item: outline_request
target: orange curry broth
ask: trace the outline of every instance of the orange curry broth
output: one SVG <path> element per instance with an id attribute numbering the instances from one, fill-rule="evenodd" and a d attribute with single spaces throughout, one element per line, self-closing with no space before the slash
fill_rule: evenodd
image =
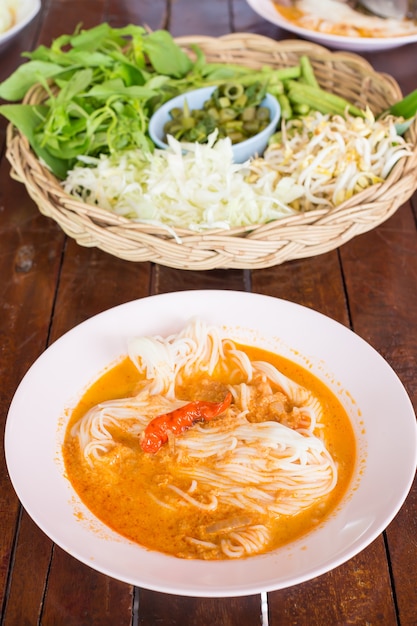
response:
<path id="1" fill-rule="evenodd" d="M 216 522 L 219 518 L 211 511 L 196 511 L 194 507 L 179 507 L 179 512 L 163 508 L 147 495 L 150 488 L 157 494 L 156 484 L 158 477 L 163 476 L 172 458 L 166 445 L 155 455 L 145 453 L 140 449 L 139 437 L 133 442 L 129 439 L 129 455 L 120 457 L 107 452 L 108 462 L 100 463 L 100 471 L 88 465 L 81 454 L 77 439 L 70 435 L 71 428 L 90 408 L 103 401 L 134 395 L 140 375 L 130 360 L 126 358 L 107 371 L 93 384 L 89 387 L 72 413 L 67 429 L 63 449 L 66 474 L 76 492 L 90 511 L 105 524 L 127 538 L 147 548 L 185 558 L 226 558 L 221 556 L 201 556 L 184 540 L 185 534 L 192 535 L 192 529 Z M 347 490 L 352 476 L 356 454 L 356 440 L 348 415 L 335 395 L 316 377 L 304 368 L 285 358 L 257 348 L 240 346 L 252 360 L 264 360 L 271 363 L 287 376 L 312 391 L 320 400 L 324 406 L 325 438 L 326 445 L 338 468 L 338 482 L 333 491 L 306 510 L 291 516 L 279 516 L 275 524 L 273 544 L 266 551 L 277 548 L 305 534 L 324 520 L 336 507 Z M 234 509 L 233 514 L 243 515 L 244 511 Z M 188 485 L 177 483 L 180 488 L 187 489 Z M 223 508 L 220 519 L 226 514 Z M 332 418 L 326 421 L 327 414 Z"/>
<path id="2" fill-rule="evenodd" d="M 293 7 L 283 6 L 275 2 L 274 5 L 276 11 L 287 20 L 297 26 L 309 30 L 313 30 L 317 32 L 322 32 L 319 24 L 322 24 L 322 20 L 318 20 L 316 27 L 311 26 L 311 20 L 307 25 L 304 18 L 309 17 L 309 15 L 297 7 Z M 381 33 L 371 29 L 356 27 L 351 24 L 347 25 L 342 22 L 333 24 L 328 23 L 326 28 L 323 32 L 333 35 L 342 36 L 352 36 L 352 29 L 355 29 L 356 35 L 360 37 L 369 38 L 378 36 L 382 36 Z"/>

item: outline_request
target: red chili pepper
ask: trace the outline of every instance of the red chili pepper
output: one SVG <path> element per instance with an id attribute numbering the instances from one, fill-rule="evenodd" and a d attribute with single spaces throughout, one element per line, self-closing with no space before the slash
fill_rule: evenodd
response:
<path id="1" fill-rule="evenodd" d="M 197 401 L 191 402 L 169 413 L 160 415 L 150 421 L 143 432 L 141 440 L 141 446 L 144 451 L 150 453 L 156 453 L 163 444 L 167 442 L 169 433 L 179 435 L 189 428 L 197 421 L 208 421 L 224 412 L 231 405 L 232 396 L 229 391 L 222 402 L 215 402 Z"/>

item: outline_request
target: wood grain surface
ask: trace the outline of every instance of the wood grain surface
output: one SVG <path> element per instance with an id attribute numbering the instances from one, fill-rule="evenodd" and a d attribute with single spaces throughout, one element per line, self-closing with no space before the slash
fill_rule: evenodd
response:
<path id="1" fill-rule="evenodd" d="M 312 307 L 351 328 L 372 345 L 395 368 L 416 407 L 417 397 L 417 245 L 415 196 L 383 225 L 324 255 L 257 271 L 240 270 L 184 271 L 148 264 L 124 262 L 96 249 L 83 248 L 67 238 L 56 224 L 40 214 L 21 184 L 11 179 L 5 155 L 5 119 L 0 120 L 0 419 L 2 433 L 12 396 L 25 372 L 48 345 L 77 324 L 110 307 L 152 294 L 192 289 L 231 289 L 271 295 Z M 136 589 L 90 569 L 52 543 L 32 521 L 21 506 L 10 483 L 2 453 L 0 472 L 0 626 L 169 626 L 343 626 L 347 625 L 408 626 L 417 625 L 417 491 L 414 485 L 403 507 L 388 528 L 364 551 L 340 567 L 309 582 L 267 595 L 268 613 L 262 613 L 260 595 L 237 598 L 189 598 Z M 43 0 L 40 14 L 8 48 L 0 51 L 0 82 L 22 62 L 21 53 L 42 44 L 49 45 L 55 36 L 73 31 L 80 22 L 87 28 L 107 20 L 113 27 L 138 22 L 152 29 L 166 28 L 175 36 L 195 34 L 217 36 L 232 32 L 256 32 L 279 40 L 293 36 L 262 19 L 242 0 Z M 393 50 L 365 55 L 377 70 L 394 75 L 405 93 L 417 88 L 417 44 Z"/>

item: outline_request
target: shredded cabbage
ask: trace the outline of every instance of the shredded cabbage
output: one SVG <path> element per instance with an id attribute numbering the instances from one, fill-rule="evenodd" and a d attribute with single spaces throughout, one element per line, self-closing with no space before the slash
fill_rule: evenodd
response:
<path id="1" fill-rule="evenodd" d="M 295 213 L 288 205 L 304 193 L 303 188 L 290 178 L 281 180 L 277 186 L 274 172 L 267 172 L 254 183 L 247 182 L 248 164 L 237 164 L 233 162 L 232 145 L 229 138 L 216 140 L 217 133 L 212 133 L 207 144 L 187 144 L 187 149 L 172 137 L 168 138 L 169 150 L 157 150 L 150 156 L 138 151 L 129 151 L 117 156 L 79 157 L 81 163 L 69 172 L 63 184 L 65 191 L 87 203 L 96 205 L 131 219 L 145 223 L 202 231 L 206 229 L 226 229 L 271 221 Z"/>

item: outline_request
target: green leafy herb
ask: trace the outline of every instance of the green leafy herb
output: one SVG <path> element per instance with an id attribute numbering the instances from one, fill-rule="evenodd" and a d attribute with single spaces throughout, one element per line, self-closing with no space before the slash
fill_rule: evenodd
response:
<path id="1" fill-rule="evenodd" d="M 143 40 L 144 46 L 144 50 L 149 57 L 151 64 L 157 72 L 178 78 L 185 76 L 193 68 L 193 63 L 186 53 L 174 42 L 170 34 L 166 31 L 159 30 L 152 33 Z"/>
<path id="2" fill-rule="evenodd" d="M 389 107 L 388 112 L 395 116 L 402 117 L 407 120 L 415 116 L 417 112 L 417 89 L 406 96 L 401 100 Z"/>
<path id="3" fill-rule="evenodd" d="M 0 84 L 0 97 L 9 101 L 17 101 L 22 99 L 33 84 L 43 79 L 51 78 L 62 72 L 62 67 L 58 64 L 42 61 L 32 61 L 23 64 L 9 77 L 4 82 Z"/>
<path id="4" fill-rule="evenodd" d="M 153 152 L 154 146 L 148 135 L 148 122 L 154 111 L 165 102 L 179 94 L 204 86 L 231 83 L 241 86 L 257 95 L 259 85 L 277 98 L 287 97 L 288 105 L 282 116 L 301 116 L 310 110 L 306 103 L 307 91 L 313 107 L 332 107 L 341 112 L 349 105 L 349 110 L 359 115 L 364 114 L 348 103 L 317 87 L 312 67 L 307 58 L 300 59 L 300 64 L 278 69 L 266 66 L 259 69 L 253 69 L 236 64 L 208 63 L 201 48 L 191 44 L 192 58 L 178 45 L 167 31 L 161 30 L 148 33 L 142 26 L 131 25 L 121 28 L 112 28 L 107 22 L 87 30 L 77 28 L 73 34 L 64 34 L 54 40 L 50 47 L 40 46 L 32 52 L 23 53 L 27 60 L 0 85 L 0 97 L 10 102 L 23 100 L 34 85 L 40 84 L 46 93 L 42 104 L 7 104 L 0 106 L 0 112 L 26 136 L 35 152 L 58 178 L 63 179 L 81 156 L 95 157 L 138 148 L 146 153 Z"/>
<path id="5" fill-rule="evenodd" d="M 1 111 L 5 117 L 21 131 L 27 138 L 36 153 L 55 174 L 59 178 L 65 178 L 67 171 L 67 161 L 57 156 L 52 155 L 50 151 L 41 146 L 33 130 L 45 118 L 47 111 L 47 107 L 40 105 L 33 106 L 25 105 L 8 104 L 0 107 Z"/>
<path id="6" fill-rule="evenodd" d="M 141 27 L 132 25 L 119 29 L 113 29 L 107 23 L 88 30 L 78 30 L 72 35 L 63 35 L 54 40 L 50 48 L 41 45 L 33 53 L 24 53 L 28 60 L 0 85 L 0 97 L 10 101 L 21 100 L 35 83 L 40 83 L 45 89 L 46 97 L 42 107 L 22 104 L 0 106 L 0 112 L 24 134 L 28 137 L 32 147 L 58 177 L 62 178 L 81 154 L 92 155 L 138 147 L 148 151 L 154 148 L 147 135 L 147 123 L 154 108 L 180 91 L 175 86 L 175 80 L 184 79 L 194 66 L 191 60 L 166 31 L 147 32 Z"/>

